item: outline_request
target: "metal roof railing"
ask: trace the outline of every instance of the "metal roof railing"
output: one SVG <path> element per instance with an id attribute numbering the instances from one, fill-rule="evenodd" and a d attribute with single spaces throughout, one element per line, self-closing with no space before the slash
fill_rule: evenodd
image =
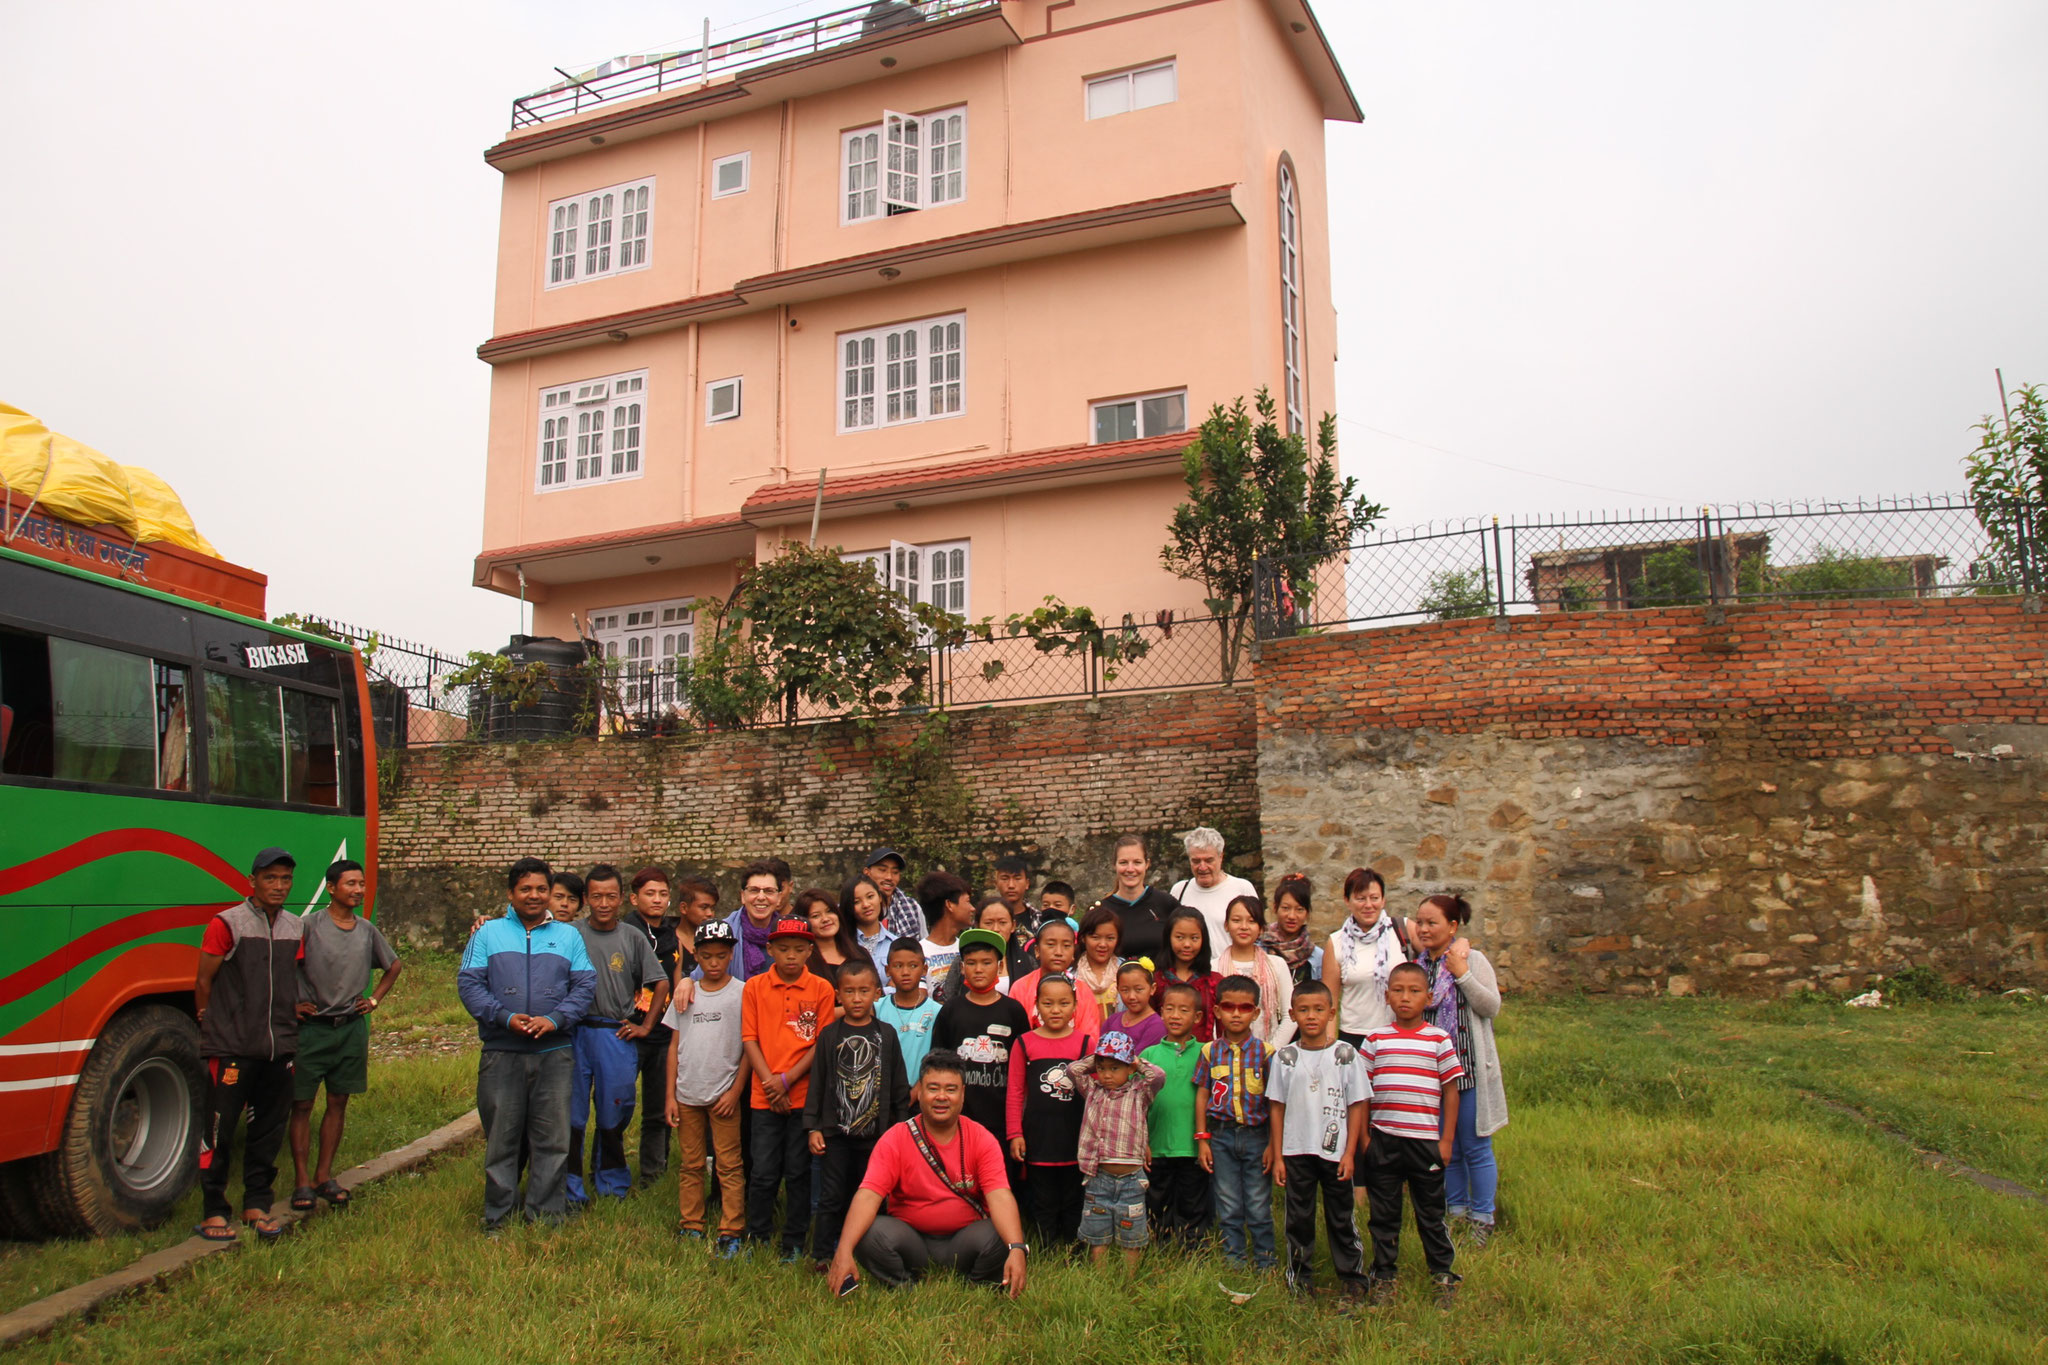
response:
<path id="1" fill-rule="evenodd" d="M 635 54 L 614 58 L 576 75 L 556 67 L 565 80 L 512 102 L 511 128 L 518 129 L 576 116 L 602 104 L 701 85 L 765 65 L 866 41 L 902 28 L 999 9 L 1001 0 L 870 0 L 864 3 L 725 41 L 711 43 L 708 20 L 703 41 L 697 49 L 654 54 Z"/>

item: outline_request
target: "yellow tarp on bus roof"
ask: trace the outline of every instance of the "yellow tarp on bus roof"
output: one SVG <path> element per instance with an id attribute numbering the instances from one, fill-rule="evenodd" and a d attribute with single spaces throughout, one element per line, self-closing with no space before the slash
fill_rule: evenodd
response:
<path id="1" fill-rule="evenodd" d="M 93 449 L 49 429 L 35 417 L 14 406 L 0 402 L 0 483 L 17 515 L 32 503 L 52 516 L 81 525 L 110 525 L 139 542 L 167 542 L 217 558 L 219 553 L 197 529 L 179 497 L 162 478 L 143 468 L 124 466 Z"/>

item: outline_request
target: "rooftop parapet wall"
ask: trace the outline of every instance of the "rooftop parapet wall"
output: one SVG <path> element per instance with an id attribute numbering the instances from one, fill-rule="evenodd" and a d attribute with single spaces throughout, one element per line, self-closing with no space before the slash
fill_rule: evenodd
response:
<path id="1" fill-rule="evenodd" d="M 1642 993 L 1848 991 L 1917 962 L 1986 986 L 2048 983 L 2048 619 L 2020 597 L 1698 608 L 1445 622 L 1268 644 L 1258 667 L 1263 852 L 1269 868 L 1307 871 L 1319 892 L 1317 924 L 1331 928 L 1343 910 L 1336 887 L 1354 864 L 1381 871 L 1400 914 L 1439 889 L 1463 892 L 1475 907 L 1475 936 L 1513 987 Z"/>

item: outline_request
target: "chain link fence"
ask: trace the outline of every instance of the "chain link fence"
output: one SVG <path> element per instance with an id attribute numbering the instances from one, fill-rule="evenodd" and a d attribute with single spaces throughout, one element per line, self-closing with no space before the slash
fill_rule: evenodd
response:
<path id="1" fill-rule="evenodd" d="M 1331 555 L 1261 563 L 1257 576 L 1255 622 L 1260 639 L 1273 639 L 1314 627 L 1745 602 L 2036 593 L 2048 579 L 2047 509 L 2038 504 L 1996 504 L 1938 496 L 1870 501 L 1719 505 L 1686 512 L 1633 512 L 1510 519 L 1473 519 L 1369 536 Z"/>

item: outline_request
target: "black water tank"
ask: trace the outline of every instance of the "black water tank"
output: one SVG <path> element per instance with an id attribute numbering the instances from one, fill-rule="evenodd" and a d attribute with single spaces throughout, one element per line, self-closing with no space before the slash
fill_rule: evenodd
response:
<path id="1" fill-rule="evenodd" d="M 511 699 L 492 695 L 488 688 L 472 687 L 470 703 L 470 736 L 496 740 L 527 740 L 595 732 L 597 707 L 589 676 L 580 667 L 591 654 L 585 643 L 556 638 L 515 635 L 498 652 L 516 669 L 538 662 L 548 666 L 549 681 L 532 705 L 513 706 Z"/>

